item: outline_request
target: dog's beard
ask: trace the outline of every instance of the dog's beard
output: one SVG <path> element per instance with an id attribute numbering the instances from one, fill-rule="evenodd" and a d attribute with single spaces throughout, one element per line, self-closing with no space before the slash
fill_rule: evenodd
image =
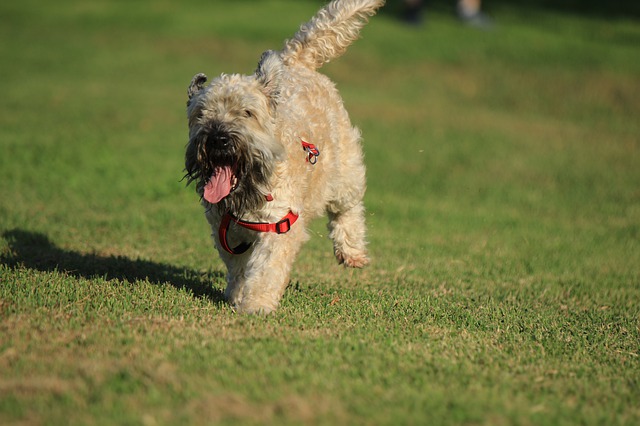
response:
<path id="1" fill-rule="evenodd" d="M 224 212 L 231 212 L 240 216 L 242 212 L 258 209 L 265 201 L 265 195 L 269 192 L 268 181 L 275 167 L 276 155 L 268 150 L 268 145 L 259 139 L 268 137 L 264 134 L 252 134 L 250 138 L 238 131 L 230 130 L 222 125 L 198 127 L 187 146 L 185 165 L 187 184 L 196 182 L 196 190 L 202 196 L 204 201 Z"/>

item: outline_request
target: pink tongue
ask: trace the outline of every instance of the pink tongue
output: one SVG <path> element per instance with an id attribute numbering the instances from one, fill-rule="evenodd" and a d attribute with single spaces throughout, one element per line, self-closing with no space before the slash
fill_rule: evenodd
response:
<path id="1" fill-rule="evenodd" d="M 209 203 L 216 204 L 230 193 L 231 189 L 231 181 L 233 174 L 231 169 L 228 165 L 223 167 L 217 167 L 214 171 L 209 181 L 204 188 L 204 197 Z"/>

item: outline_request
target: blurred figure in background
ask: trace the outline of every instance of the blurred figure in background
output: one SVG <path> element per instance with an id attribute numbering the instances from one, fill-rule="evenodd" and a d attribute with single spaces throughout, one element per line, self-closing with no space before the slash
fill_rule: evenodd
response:
<path id="1" fill-rule="evenodd" d="M 487 27 L 491 26 L 491 20 L 486 14 L 481 11 L 481 0 L 458 0 L 457 5 L 457 14 L 460 19 L 467 24 L 480 27 Z"/>
<path id="2" fill-rule="evenodd" d="M 456 7 L 457 15 L 462 22 L 469 25 L 481 28 L 488 28 L 492 26 L 492 21 L 481 9 L 481 0 L 458 0 Z M 416 25 L 422 24 L 423 19 L 422 12 L 424 1 L 422 0 L 404 0 L 405 4 L 405 10 L 404 19 L 409 23 Z"/>
<path id="3" fill-rule="evenodd" d="M 405 5 L 403 19 L 408 23 L 415 25 L 420 25 L 423 19 L 422 12 L 422 8 L 423 4 L 422 0 L 404 0 Z"/>

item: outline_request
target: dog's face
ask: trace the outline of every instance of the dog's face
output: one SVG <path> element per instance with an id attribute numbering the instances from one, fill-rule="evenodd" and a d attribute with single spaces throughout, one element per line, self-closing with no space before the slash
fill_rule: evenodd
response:
<path id="1" fill-rule="evenodd" d="M 280 76 L 282 71 L 282 64 L 275 53 L 267 52 L 263 56 L 254 75 L 248 76 L 236 75 L 222 75 L 205 87 L 206 76 L 200 73 L 194 77 L 188 91 L 187 111 L 189 123 L 189 142 L 186 150 L 185 167 L 188 184 L 195 181 L 197 191 L 207 202 L 238 214 L 243 210 L 256 208 L 262 203 L 269 192 L 268 183 L 277 162 L 284 158 L 284 148 L 275 136 L 275 115 L 278 101 Z"/>

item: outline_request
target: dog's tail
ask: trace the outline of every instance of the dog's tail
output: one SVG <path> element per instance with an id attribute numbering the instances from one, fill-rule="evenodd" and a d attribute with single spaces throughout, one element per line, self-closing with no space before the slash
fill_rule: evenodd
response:
<path id="1" fill-rule="evenodd" d="M 281 57 L 285 64 L 298 63 L 312 69 L 317 69 L 327 62 L 338 57 L 345 52 L 348 46 L 358 38 L 360 30 L 367 22 L 369 17 L 374 15 L 377 9 L 383 5 L 386 0 L 333 0 L 323 8 L 308 22 L 302 25 L 300 29 L 292 39 L 286 41 Z"/>

